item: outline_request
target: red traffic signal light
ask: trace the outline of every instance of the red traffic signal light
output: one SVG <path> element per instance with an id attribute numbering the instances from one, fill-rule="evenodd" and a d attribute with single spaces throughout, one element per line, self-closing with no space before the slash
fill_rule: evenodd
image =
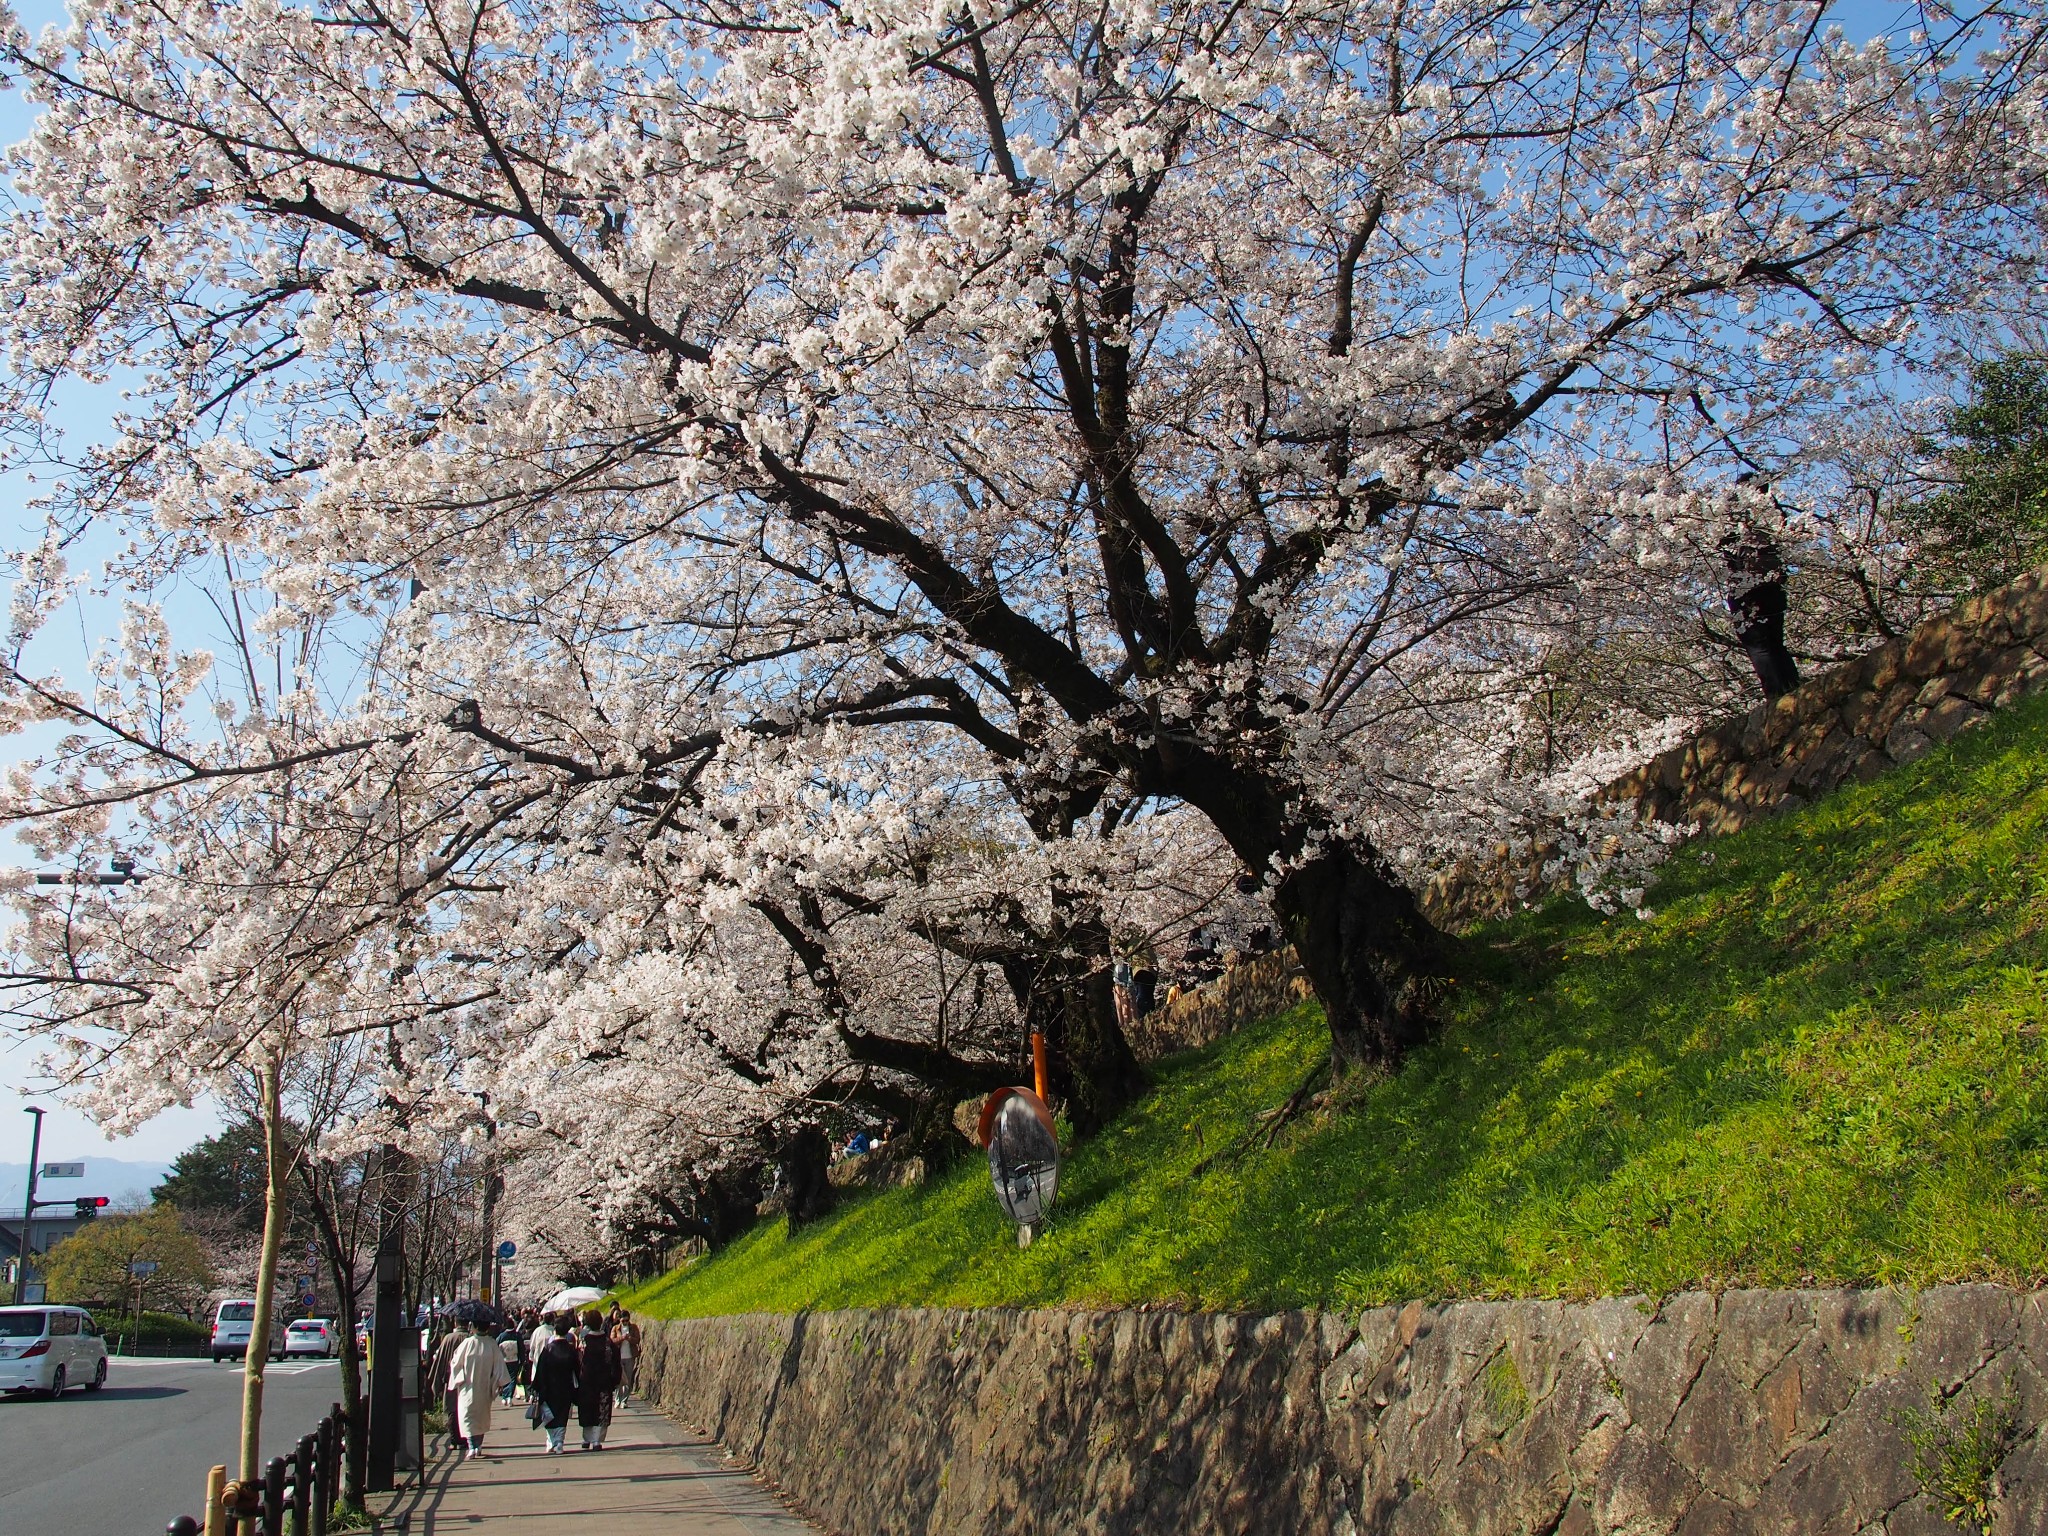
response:
<path id="1" fill-rule="evenodd" d="M 99 1210 L 109 1204 L 109 1198 L 104 1196 L 96 1197 L 80 1197 L 74 1200 L 74 1208 L 78 1220 L 91 1220 L 96 1218 Z"/>

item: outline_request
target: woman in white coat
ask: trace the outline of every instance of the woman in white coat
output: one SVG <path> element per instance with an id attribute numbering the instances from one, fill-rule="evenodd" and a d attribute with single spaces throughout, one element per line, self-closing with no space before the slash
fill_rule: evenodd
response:
<path id="1" fill-rule="evenodd" d="M 448 1389 L 456 1399 L 456 1420 L 451 1429 L 463 1442 L 465 1459 L 481 1456 L 483 1439 L 490 1427 L 493 1402 L 509 1381 L 509 1374 L 502 1354 L 485 1322 L 479 1320 L 470 1333 L 458 1341 L 448 1359 Z"/>

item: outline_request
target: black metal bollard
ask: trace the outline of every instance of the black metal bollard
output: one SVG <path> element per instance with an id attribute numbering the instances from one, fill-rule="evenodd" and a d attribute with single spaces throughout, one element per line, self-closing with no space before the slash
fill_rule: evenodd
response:
<path id="1" fill-rule="evenodd" d="M 313 1436 L 299 1436 L 299 1442 L 291 1454 L 291 1536 L 309 1536 L 312 1527 L 307 1524 L 313 1515 Z"/>
<path id="2" fill-rule="evenodd" d="M 339 1500 L 343 1494 L 349 1443 L 355 1434 L 351 1419 L 340 1403 L 333 1405 L 331 1416 L 333 1426 L 332 1445 L 332 1463 L 329 1470 L 328 1485 L 335 1499 Z"/>
<path id="3" fill-rule="evenodd" d="M 181 1515 L 168 1522 L 166 1529 L 166 1536 L 201 1536 L 202 1525 L 191 1516 Z"/>
<path id="4" fill-rule="evenodd" d="M 299 1490 L 293 1497 L 299 1528 L 296 1536 L 313 1536 L 313 1507 L 319 1503 L 319 1437 L 316 1433 L 299 1436 Z"/>
<path id="5" fill-rule="evenodd" d="M 333 1500 L 338 1502 L 345 1496 L 350 1447 L 358 1432 L 355 1423 L 337 1403 L 333 1410 L 332 1458 L 328 1484 Z"/>
<path id="6" fill-rule="evenodd" d="M 275 1457 L 266 1466 L 262 1495 L 262 1518 L 261 1536 L 285 1536 L 284 1522 L 287 1463 L 283 1457 Z"/>
<path id="7" fill-rule="evenodd" d="M 315 1471 L 312 1504 L 311 1536 L 327 1536 L 329 1515 L 335 1496 L 335 1486 L 332 1471 L 333 1466 L 334 1422 L 331 1415 L 321 1419 L 315 1433 Z"/>

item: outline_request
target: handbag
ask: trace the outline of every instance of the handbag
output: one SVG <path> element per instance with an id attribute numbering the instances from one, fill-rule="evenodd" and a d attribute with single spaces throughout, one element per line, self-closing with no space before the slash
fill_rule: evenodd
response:
<path id="1" fill-rule="evenodd" d="M 536 1428 L 544 1429 L 551 1427 L 555 1421 L 552 1411 L 543 1398 L 536 1397 L 529 1408 L 527 1416 L 530 1423 Z"/>

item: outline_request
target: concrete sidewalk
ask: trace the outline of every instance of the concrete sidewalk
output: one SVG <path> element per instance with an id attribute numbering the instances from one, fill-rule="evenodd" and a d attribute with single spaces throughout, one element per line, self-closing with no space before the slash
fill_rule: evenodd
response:
<path id="1" fill-rule="evenodd" d="M 565 1453 L 549 1457 L 518 1409 L 501 1411 L 487 1440 L 485 1459 L 462 1461 L 446 1454 L 435 1460 L 422 1481 L 377 1510 L 374 1530 L 418 1536 L 497 1530 L 508 1536 L 551 1536 L 558 1532 L 618 1536 L 816 1536 L 817 1528 L 787 1510 L 747 1474 L 726 1466 L 714 1445 L 692 1440 L 661 1414 L 638 1404 L 616 1409 L 605 1450 L 593 1454 L 576 1448 L 580 1433 L 572 1422 Z"/>

